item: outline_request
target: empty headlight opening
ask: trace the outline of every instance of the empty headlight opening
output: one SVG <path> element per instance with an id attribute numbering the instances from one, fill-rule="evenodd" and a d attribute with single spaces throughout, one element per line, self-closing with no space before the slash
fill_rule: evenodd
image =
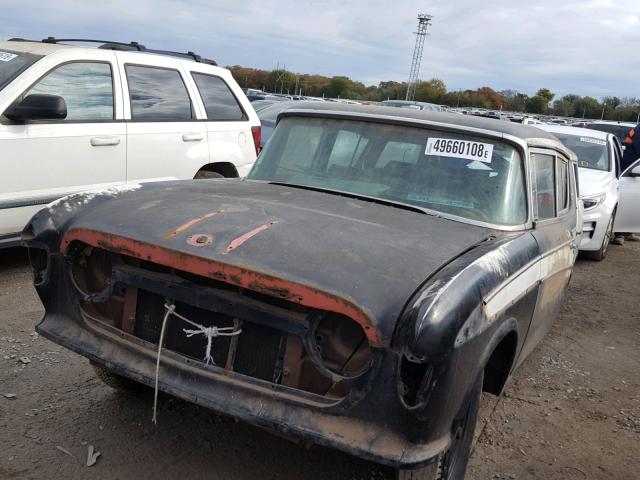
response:
<path id="1" fill-rule="evenodd" d="M 73 283 L 77 290 L 87 297 L 98 295 L 107 292 L 111 285 L 112 269 L 112 254 L 102 249 L 98 249 L 81 243 L 75 243 L 70 249 L 68 257 L 70 264 L 70 272 Z"/>
<path id="2" fill-rule="evenodd" d="M 355 378 L 363 374 L 370 368 L 372 361 L 372 352 L 365 334 L 361 326 L 353 320 L 340 314 L 328 312 L 322 312 L 315 315 L 311 322 L 311 326 L 305 338 L 305 347 L 308 354 L 313 360 L 322 373 L 336 381 Z"/>

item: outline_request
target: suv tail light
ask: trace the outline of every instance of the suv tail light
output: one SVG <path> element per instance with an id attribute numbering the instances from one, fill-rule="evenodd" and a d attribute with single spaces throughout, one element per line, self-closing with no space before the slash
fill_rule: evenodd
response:
<path id="1" fill-rule="evenodd" d="M 259 126 L 252 126 L 251 129 L 253 139 L 255 147 L 256 153 L 256 155 L 258 155 L 260 151 L 261 137 L 261 127 Z"/>

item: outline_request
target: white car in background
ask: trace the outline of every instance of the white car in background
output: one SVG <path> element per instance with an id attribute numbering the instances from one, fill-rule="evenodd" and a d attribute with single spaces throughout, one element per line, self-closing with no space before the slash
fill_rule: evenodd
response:
<path id="1" fill-rule="evenodd" d="M 590 129 L 553 125 L 536 125 L 541 129 L 554 134 L 568 148 L 575 152 L 578 158 L 579 188 L 584 207 L 583 232 L 579 250 L 592 259 L 600 261 L 605 258 L 614 231 L 640 232 L 640 210 L 637 206 L 640 199 L 640 174 L 637 179 L 633 172 L 633 167 L 624 172 L 620 172 L 620 160 L 622 156 L 622 149 L 618 138 L 613 134 Z M 620 226 L 620 219 L 624 219 L 624 224 Z M 618 227 L 626 228 L 620 231 Z"/>
<path id="2" fill-rule="evenodd" d="M 260 142 L 260 122 L 251 105 L 229 71 L 190 52 L 186 54 L 150 50 L 136 43 L 106 43 L 97 48 L 75 46 L 51 38 L 41 42 L 20 40 L 0 41 L 0 157 L 3 163 L 0 178 L 0 247 L 20 244 L 19 233 L 30 217 L 43 206 L 63 196 L 90 189 L 102 189 L 153 180 L 245 176 L 255 162 Z"/>

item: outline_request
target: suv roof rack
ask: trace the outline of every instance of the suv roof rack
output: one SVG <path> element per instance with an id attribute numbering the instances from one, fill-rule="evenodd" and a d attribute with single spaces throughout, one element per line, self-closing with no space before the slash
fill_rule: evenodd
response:
<path id="1" fill-rule="evenodd" d="M 96 43 L 102 44 L 97 48 L 122 51 L 135 51 L 176 57 L 188 59 L 201 63 L 217 66 L 217 61 L 204 58 L 191 51 L 185 53 L 165 50 L 149 49 L 137 42 L 133 41 L 128 43 L 115 41 L 88 39 L 70 39 L 72 38 L 63 39 L 52 37 L 48 37 L 40 41 L 43 43 L 55 44 L 69 42 Z M 20 38 L 12 38 L 8 41 L 31 41 Z"/>

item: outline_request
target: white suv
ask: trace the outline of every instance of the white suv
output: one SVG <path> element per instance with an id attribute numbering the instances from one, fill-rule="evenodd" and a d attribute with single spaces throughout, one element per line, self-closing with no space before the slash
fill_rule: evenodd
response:
<path id="1" fill-rule="evenodd" d="M 36 42 L 15 39 L 0 42 L 0 246 L 19 244 L 19 233 L 30 217 L 42 206 L 60 197 L 83 190 L 110 187 L 131 182 L 223 176 L 244 176 L 254 163 L 260 143 L 260 122 L 250 103 L 228 71 L 192 53 L 180 54 L 147 50 L 142 45 L 109 43 L 96 48 L 60 44 L 61 40 L 50 39 Z"/>

